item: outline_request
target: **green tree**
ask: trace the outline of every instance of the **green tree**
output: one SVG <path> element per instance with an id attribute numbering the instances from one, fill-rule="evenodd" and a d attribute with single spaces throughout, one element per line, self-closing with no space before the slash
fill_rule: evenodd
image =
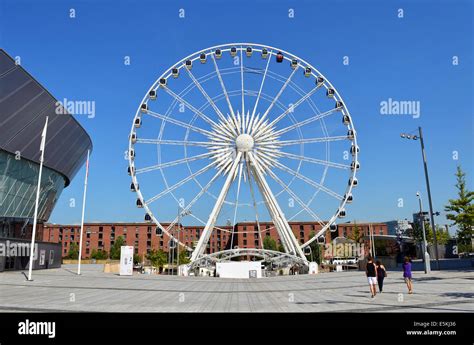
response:
<path id="1" fill-rule="evenodd" d="M 278 245 L 278 250 L 279 252 L 283 252 L 284 254 L 285 251 L 284 246 L 281 244 Z"/>
<path id="2" fill-rule="evenodd" d="M 115 260 L 120 260 L 121 252 L 121 246 L 123 246 L 125 242 L 123 237 L 121 236 L 119 236 L 115 241 L 113 245 L 110 250 L 110 259 Z"/>
<path id="3" fill-rule="evenodd" d="M 447 243 L 450 238 L 449 232 L 442 227 L 438 226 L 436 230 L 437 242 L 439 245 L 443 245 Z M 423 235 L 422 228 L 420 224 L 413 224 L 413 232 L 412 230 L 413 237 L 417 243 L 423 243 Z M 429 245 L 434 244 L 434 239 L 433 232 L 431 226 L 429 222 L 425 221 L 425 227 L 426 239 Z"/>
<path id="4" fill-rule="evenodd" d="M 263 248 L 269 250 L 277 251 L 277 244 L 275 240 L 269 236 L 265 236 L 264 240 L 263 241 Z"/>
<path id="5" fill-rule="evenodd" d="M 104 250 L 93 250 L 91 254 L 91 258 L 97 260 L 106 260 L 108 257 L 108 253 Z"/>
<path id="6" fill-rule="evenodd" d="M 311 249 L 311 253 L 307 255 L 305 255 L 308 261 L 314 261 L 321 265 L 322 255 L 321 245 L 315 239 L 309 246 Z M 311 231 L 309 235 L 310 238 L 313 238 L 315 236 L 315 232 Z"/>
<path id="7" fill-rule="evenodd" d="M 136 254 L 134 254 L 133 259 L 134 264 L 136 265 L 140 263 L 142 261 L 140 255 Z"/>
<path id="8" fill-rule="evenodd" d="M 179 263 L 180 265 L 189 263 L 190 261 L 188 253 L 186 250 L 183 250 L 179 252 Z"/>
<path id="9" fill-rule="evenodd" d="M 364 236 L 363 230 L 362 232 L 355 221 L 354 223 L 354 227 L 353 229 L 347 237 L 352 240 L 356 242 L 356 243 L 360 243 L 361 240 Z"/>
<path id="10" fill-rule="evenodd" d="M 78 259 L 79 253 L 79 251 L 78 244 L 74 242 L 71 242 L 69 251 L 67 257 L 69 259 Z"/>
<path id="11" fill-rule="evenodd" d="M 457 180 L 456 187 L 458 191 L 458 199 L 449 199 L 448 203 L 445 207 L 445 211 L 449 212 L 445 217 L 453 222 L 451 226 L 457 225 L 458 252 L 472 252 L 472 242 L 474 223 L 474 206 L 473 202 L 474 198 L 474 192 L 467 189 L 465 176 L 467 175 L 462 171 L 461 166 L 457 166 L 457 171 L 455 175 Z"/>
<path id="12" fill-rule="evenodd" d="M 423 233 L 422 229 L 421 224 L 417 223 L 414 223 L 412 227 L 412 229 L 411 234 L 416 243 L 422 243 L 423 241 Z M 425 221 L 425 230 L 426 228 L 427 223 Z"/>
<path id="13" fill-rule="evenodd" d="M 154 250 L 150 251 L 147 255 L 147 259 L 150 260 L 153 266 L 158 267 L 160 272 L 161 272 L 163 267 L 168 261 L 168 257 L 167 253 L 160 249 L 161 250 Z"/>

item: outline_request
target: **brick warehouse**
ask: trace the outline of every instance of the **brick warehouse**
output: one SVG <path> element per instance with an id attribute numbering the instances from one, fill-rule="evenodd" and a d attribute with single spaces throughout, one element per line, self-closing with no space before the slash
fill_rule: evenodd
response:
<path id="1" fill-rule="evenodd" d="M 165 235 L 157 235 L 153 224 L 144 222 L 136 223 L 85 223 L 84 227 L 82 257 L 89 258 L 93 250 L 104 250 L 108 252 L 116 239 L 120 236 L 124 238 L 126 245 L 134 246 L 136 254 L 142 256 L 153 250 L 161 249 L 168 253 L 169 245 L 169 237 Z M 237 223 L 232 237 L 232 226 L 220 226 L 212 232 L 207 249 L 208 254 L 238 246 L 240 248 L 249 248 L 262 247 L 263 236 L 270 236 L 279 244 L 279 237 L 272 223 L 266 222 L 261 222 L 260 227 L 262 234 L 262 239 L 258 233 L 257 224 L 253 222 Z M 79 244 L 80 234 L 80 225 L 45 224 L 42 233 L 42 240 L 47 242 L 62 243 L 62 257 L 67 256 L 71 243 Z M 322 226 L 316 222 L 289 222 L 295 236 L 300 243 L 305 243 L 313 232 L 318 232 Z M 185 226 L 179 234 L 179 240 L 191 248 L 197 242 L 205 226 Z M 366 238 L 371 230 L 377 236 L 387 236 L 388 232 L 386 223 L 356 223 L 359 229 Z M 355 227 L 355 223 L 343 223 L 338 225 L 336 232 L 326 232 L 326 242 L 330 241 L 337 237 L 349 237 Z M 167 223 L 162 225 L 166 227 Z"/>

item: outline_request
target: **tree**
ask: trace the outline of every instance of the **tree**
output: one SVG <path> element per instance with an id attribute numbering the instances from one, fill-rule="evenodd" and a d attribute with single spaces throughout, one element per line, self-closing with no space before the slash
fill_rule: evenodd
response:
<path id="1" fill-rule="evenodd" d="M 365 236 L 364 235 L 363 231 L 360 230 L 356 222 L 354 222 L 354 227 L 353 229 L 347 237 L 352 240 L 356 242 L 356 243 L 360 243 L 361 239 Z"/>
<path id="2" fill-rule="evenodd" d="M 74 242 L 71 242 L 69 251 L 67 257 L 69 259 L 78 259 L 79 253 L 79 251 L 78 244 Z"/>
<path id="3" fill-rule="evenodd" d="M 453 222 L 451 226 L 457 225 L 458 252 L 472 252 L 472 242 L 474 223 L 474 206 L 473 202 L 474 198 L 474 192 L 467 189 L 465 177 L 466 174 L 462 171 L 461 166 L 457 166 L 457 171 L 455 175 L 457 180 L 456 187 L 458 191 L 458 199 L 449 199 L 449 204 L 445 206 L 445 211 L 449 212 L 445 217 Z"/>
<path id="4" fill-rule="evenodd" d="M 278 245 L 278 250 L 279 252 L 283 252 L 284 254 L 285 251 L 284 246 L 281 244 Z"/>
<path id="5" fill-rule="evenodd" d="M 136 254 L 134 254 L 133 259 L 134 264 L 136 265 L 140 263 L 142 261 L 140 255 Z"/>
<path id="6" fill-rule="evenodd" d="M 91 258 L 97 260 L 106 260 L 108 257 L 108 253 L 104 250 L 93 250 L 91 254 Z"/>
<path id="7" fill-rule="evenodd" d="M 186 250 L 182 250 L 184 251 L 180 251 L 179 256 L 179 264 L 186 264 L 190 262 L 190 260 L 188 254 Z"/>
<path id="8" fill-rule="evenodd" d="M 113 245 L 110 250 L 110 259 L 115 260 L 120 260 L 121 252 L 121 246 L 123 246 L 125 242 L 123 237 L 121 236 L 119 236 L 115 241 Z"/>
<path id="9" fill-rule="evenodd" d="M 263 248 L 269 250 L 277 251 L 277 244 L 275 240 L 269 236 L 265 236 L 264 240 L 263 241 Z"/>
<path id="10" fill-rule="evenodd" d="M 437 241 L 438 245 L 443 245 L 447 243 L 450 238 L 449 232 L 441 227 L 437 227 L 436 231 Z M 413 224 L 413 231 L 412 231 L 415 242 L 419 243 L 423 243 L 423 235 L 422 228 L 420 224 Z M 425 226 L 426 240 L 430 245 L 434 244 L 434 239 L 433 232 L 431 226 L 429 222 L 425 221 Z"/>
<path id="11" fill-rule="evenodd" d="M 161 250 L 154 250 L 150 251 L 147 255 L 147 259 L 150 260 L 153 266 L 158 267 L 160 272 L 161 272 L 163 267 L 168 261 L 168 257 L 167 253 L 160 249 Z"/>
<path id="12" fill-rule="evenodd" d="M 321 264 L 322 254 L 321 247 L 317 241 L 318 240 L 314 240 L 309 246 L 311 249 L 311 253 L 307 255 L 305 255 L 307 259 L 307 260 L 312 261 L 314 261 L 313 260 L 319 264 Z M 315 236 L 315 232 L 311 231 L 309 235 L 310 238 L 313 238 Z"/>

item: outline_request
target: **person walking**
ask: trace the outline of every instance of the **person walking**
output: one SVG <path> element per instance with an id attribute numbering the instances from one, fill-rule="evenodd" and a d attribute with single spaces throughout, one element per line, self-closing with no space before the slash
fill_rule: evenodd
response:
<path id="1" fill-rule="evenodd" d="M 411 259 L 410 261 L 409 257 L 405 257 L 403 265 L 403 276 L 408 289 L 408 293 L 413 295 L 412 273 L 411 268 Z"/>
<path id="2" fill-rule="evenodd" d="M 387 277 L 387 273 L 385 268 L 383 264 L 382 264 L 380 260 L 378 260 L 376 261 L 376 265 L 377 279 L 379 288 L 379 292 L 382 293 L 383 287 L 384 278 Z"/>
<path id="3" fill-rule="evenodd" d="M 367 260 L 366 270 L 366 274 L 368 281 L 371 294 L 371 297 L 374 298 L 376 294 L 376 286 L 377 282 L 376 267 L 371 256 L 369 256 Z"/>

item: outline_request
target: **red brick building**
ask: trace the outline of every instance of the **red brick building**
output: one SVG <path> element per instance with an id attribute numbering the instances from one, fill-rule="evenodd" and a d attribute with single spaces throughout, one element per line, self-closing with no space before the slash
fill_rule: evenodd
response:
<path id="1" fill-rule="evenodd" d="M 116 239 L 120 236 L 124 238 L 126 245 L 135 246 L 135 253 L 142 256 L 153 250 L 161 249 L 168 253 L 169 249 L 169 237 L 165 235 L 157 235 L 154 224 L 149 223 L 85 223 L 84 227 L 82 257 L 89 258 L 94 250 L 104 250 L 109 253 Z M 279 246 L 280 242 L 279 235 L 271 222 L 260 222 L 261 239 L 258 232 L 257 224 L 253 222 L 237 223 L 233 232 L 232 226 L 218 226 L 212 233 L 206 250 L 208 254 L 236 247 L 243 248 L 262 248 L 264 237 L 269 236 L 275 240 Z M 45 224 L 43 229 L 39 234 L 37 238 L 47 242 L 62 243 L 62 253 L 63 257 L 68 254 L 72 243 L 79 244 L 80 236 L 80 225 Z M 294 234 L 301 244 L 309 240 L 312 233 L 317 233 L 322 227 L 318 222 L 289 222 Z M 194 247 L 203 231 L 204 226 L 185 226 L 179 232 L 179 240 L 190 247 Z M 357 226 L 364 236 L 368 236 L 371 227 L 375 235 L 388 235 L 387 225 L 383 223 L 358 223 Z M 326 234 L 326 243 L 337 237 L 348 237 L 355 229 L 355 223 L 343 223 L 338 225 L 337 230 Z M 177 237 L 177 227 L 172 232 Z"/>
<path id="2" fill-rule="evenodd" d="M 341 237 L 350 238 L 353 234 L 356 227 L 358 228 L 359 234 L 365 237 L 373 234 L 375 236 L 381 236 L 388 235 L 388 228 L 386 223 L 378 222 L 370 223 L 364 222 L 366 223 L 356 223 L 353 222 L 349 223 L 342 223 L 337 225 L 337 230 L 331 234 L 331 239 L 334 239 L 336 237 Z"/>

